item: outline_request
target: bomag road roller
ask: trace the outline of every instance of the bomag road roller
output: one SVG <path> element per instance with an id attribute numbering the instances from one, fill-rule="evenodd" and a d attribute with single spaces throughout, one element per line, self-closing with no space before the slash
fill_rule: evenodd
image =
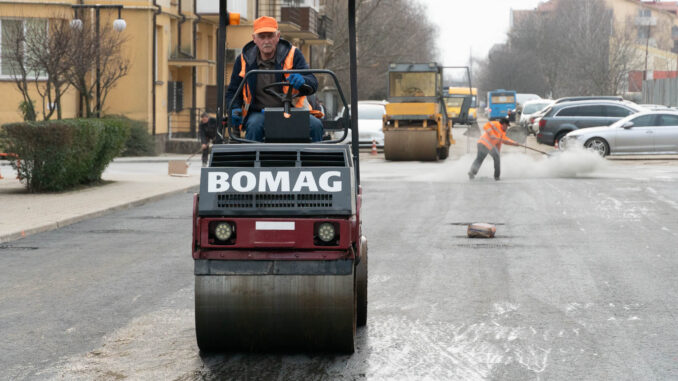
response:
<path id="1" fill-rule="evenodd" d="M 347 111 L 336 122 L 344 131 L 341 140 L 310 143 L 309 111 L 293 108 L 292 88 L 287 81 L 268 85 L 268 92 L 282 99 L 284 107 L 265 109 L 265 143 L 242 139 L 231 124 L 219 136 L 231 135 L 231 144 L 214 145 L 208 167 L 202 168 L 199 194 L 195 195 L 194 206 L 192 251 L 195 277 L 195 318 L 197 342 L 201 351 L 321 351 L 353 353 L 357 326 L 365 325 L 367 313 L 367 241 L 361 230 L 357 112 L 349 116 Z M 355 43 L 355 0 L 349 0 L 349 14 L 352 110 L 357 110 Z M 335 75 L 327 70 L 268 70 L 264 73 L 328 74 L 334 81 L 345 110 L 349 108 Z M 217 116 L 223 120 L 223 94 L 218 93 Z M 353 146 L 338 144 L 351 130 Z M 246 74 L 238 91 L 251 75 L 258 75 L 263 71 L 253 70 Z M 223 73 L 223 55 L 219 54 L 218 72 Z M 227 11 L 221 3 L 220 12 L 222 21 Z M 223 89 L 223 77 L 217 79 L 218 89 Z"/>
<path id="2" fill-rule="evenodd" d="M 389 65 L 388 102 L 385 107 L 386 111 L 383 117 L 384 153 L 386 160 L 411 160 L 432 161 L 446 159 L 449 153 L 449 146 L 454 143 L 451 132 L 452 120 L 448 118 L 442 92 L 442 67 L 435 63 L 393 63 Z"/>

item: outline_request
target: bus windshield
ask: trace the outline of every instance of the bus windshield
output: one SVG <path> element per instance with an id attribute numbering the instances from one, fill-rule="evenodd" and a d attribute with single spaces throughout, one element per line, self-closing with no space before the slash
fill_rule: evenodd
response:
<path id="1" fill-rule="evenodd" d="M 515 97 L 513 94 L 507 93 L 496 93 L 491 95 L 491 103 L 496 104 L 510 104 L 515 103 Z"/>
<path id="2" fill-rule="evenodd" d="M 392 72 L 389 74 L 390 86 L 390 97 L 438 97 L 436 89 L 436 72 L 414 72 L 410 73 L 396 72 Z"/>

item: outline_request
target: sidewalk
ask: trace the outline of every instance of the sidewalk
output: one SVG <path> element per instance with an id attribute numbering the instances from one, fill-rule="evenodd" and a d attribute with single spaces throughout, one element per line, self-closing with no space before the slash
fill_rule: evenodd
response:
<path id="1" fill-rule="evenodd" d="M 135 206 L 173 194 L 186 191 L 193 188 L 197 191 L 201 164 L 199 156 L 194 156 L 190 162 L 187 177 L 168 176 L 168 160 L 185 160 L 189 155 L 164 155 L 155 157 L 117 158 L 111 163 L 102 176 L 106 184 L 67 192 L 43 194 L 30 194 L 25 191 L 25 186 L 16 179 L 16 173 L 12 170 L 7 161 L 0 161 L 0 172 L 5 179 L 0 179 L 0 244 L 16 240 L 28 235 L 55 229 L 106 213 L 110 211 Z"/>

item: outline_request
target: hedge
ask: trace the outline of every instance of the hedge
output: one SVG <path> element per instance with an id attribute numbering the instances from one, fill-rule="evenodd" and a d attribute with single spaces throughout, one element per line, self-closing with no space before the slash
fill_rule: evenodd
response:
<path id="1" fill-rule="evenodd" d="M 14 123 L 2 126 L 4 144 L 6 152 L 16 153 L 19 157 L 19 162 L 13 161 L 12 165 L 18 172 L 19 176 L 29 192 L 52 192 L 66 190 L 100 181 L 102 173 L 111 161 L 120 153 L 129 134 L 129 128 L 117 123 L 106 123 L 97 119 L 72 119 L 66 120 Z"/>
<path id="2" fill-rule="evenodd" d="M 120 156 L 154 156 L 156 155 L 154 142 L 152 137 L 148 132 L 148 127 L 146 122 L 130 119 L 121 115 L 108 115 L 103 117 L 102 122 L 109 124 L 125 126 L 129 129 L 130 133 L 123 150 Z"/>

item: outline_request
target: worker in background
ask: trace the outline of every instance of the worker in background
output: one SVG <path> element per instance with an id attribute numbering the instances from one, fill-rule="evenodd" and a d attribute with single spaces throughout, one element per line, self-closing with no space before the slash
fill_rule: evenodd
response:
<path id="1" fill-rule="evenodd" d="M 208 159 L 210 151 L 210 143 L 214 143 L 214 141 L 217 136 L 217 122 L 215 118 L 211 117 L 206 113 L 202 113 L 199 126 L 199 138 L 201 143 L 202 157 L 202 163 L 203 167 L 207 166 Z"/>
<path id="2" fill-rule="evenodd" d="M 248 71 L 256 69 L 261 70 L 289 70 L 308 69 L 309 67 L 301 51 L 285 40 L 280 38 L 277 21 L 273 18 L 264 16 L 256 19 L 254 23 L 253 40 L 243 47 L 241 54 L 236 58 L 230 82 L 226 95 L 226 105 L 230 104 L 231 99 L 235 98 L 231 112 L 231 119 L 234 126 L 243 125 L 246 131 L 246 140 L 264 141 L 264 107 L 283 107 L 282 99 L 263 91 L 264 86 L 272 83 L 287 81 L 295 90 L 294 107 L 312 110 L 305 96 L 313 94 L 317 90 L 318 82 L 313 74 L 261 74 L 249 76 L 241 94 L 234 94 Z M 311 113 L 310 120 L 310 139 L 315 142 L 322 140 L 323 126 L 320 120 Z"/>
<path id="3" fill-rule="evenodd" d="M 518 146 L 520 145 L 506 136 L 506 132 L 509 126 L 510 114 L 496 121 L 490 121 L 483 126 L 484 132 L 477 142 L 477 156 L 468 173 L 469 179 L 474 179 L 482 163 L 488 154 L 492 156 L 494 163 L 494 180 L 500 180 L 500 152 L 502 143 Z"/>

